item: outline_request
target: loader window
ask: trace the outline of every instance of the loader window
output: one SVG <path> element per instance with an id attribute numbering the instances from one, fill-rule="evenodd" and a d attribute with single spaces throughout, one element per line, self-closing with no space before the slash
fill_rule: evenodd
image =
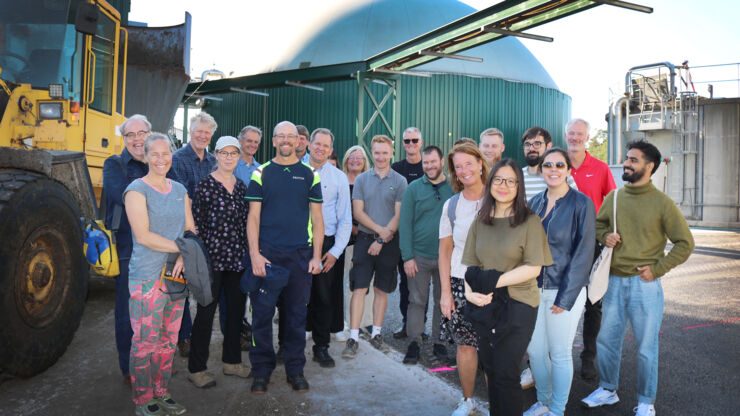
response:
<path id="1" fill-rule="evenodd" d="M 95 62 L 94 90 L 94 100 L 90 106 L 94 109 L 109 114 L 112 112 L 112 104 L 114 69 L 115 37 L 116 33 L 116 26 L 115 22 L 102 13 L 99 16 L 97 32 L 92 41 L 92 50 L 95 56 Z"/>

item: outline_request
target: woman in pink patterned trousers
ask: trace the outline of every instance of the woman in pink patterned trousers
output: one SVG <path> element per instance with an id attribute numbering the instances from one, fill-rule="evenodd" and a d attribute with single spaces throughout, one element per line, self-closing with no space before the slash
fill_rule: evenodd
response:
<path id="1" fill-rule="evenodd" d="M 156 133 L 149 136 L 144 145 L 145 155 L 149 170 L 147 175 L 131 183 L 124 192 L 126 211 L 133 233 L 133 248 L 129 269 L 129 309 L 133 334 L 130 361 L 135 414 L 141 416 L 181 414 L 187 410 L 171 397 L 167 388 L 171 375 L 177 337 L 183 312 L 184 299 L 172 301 L 160 276 L 170 253 L 180 252 L 174 240 L 182 236 L 185 230 L 195 231 L 188 195 L 184 186 L 165 177 L 172 164 L 172 148 L 168 137 Z M 180 255 L 174 265 L 173 276 L 180 276 L 183 271 L 183 261 Z"/>

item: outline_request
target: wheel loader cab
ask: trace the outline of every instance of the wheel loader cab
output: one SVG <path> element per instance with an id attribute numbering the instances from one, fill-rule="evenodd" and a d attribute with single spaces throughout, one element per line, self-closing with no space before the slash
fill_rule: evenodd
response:
<path id="1" fill-rule="evenodd" d="M 126 31 L 121 27 L 119 13 L 104 1 L 99 1 L 95 4 L 79 0 L 58 1 L 26 0 L 24 7 L 18 7 L 15 0 L 0 0 L 0 77 L 11 92 L 5 105 L 0 97 L 0 146 L 4 146 L 77 151 L 85 153 L 92 183 L 98 202 L 102 185 L 102 164 L 108 156 L 121 153 L 123 142 L 115 127 L 122 123 L 124 106 Z M 19 105 L 21 101 L 30 104 L 30 108 Z"/>

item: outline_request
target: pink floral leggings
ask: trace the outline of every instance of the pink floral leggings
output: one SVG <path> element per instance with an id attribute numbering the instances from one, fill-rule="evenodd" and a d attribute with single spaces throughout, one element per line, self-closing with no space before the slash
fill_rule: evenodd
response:
<path id="1" fill-rule="evenodd" d="M 130 299 L 129 304 L 130 317 L 133 334 L 130 361 L 133 391 L 133 400 L 136 405 L 141 405 L 156 397 L 167 395 L 167 386 L 171 377 L 172 367 L 181 320 L 183 313 L 184 299 L 173 302 L 168 294 L 159 289 L 160 279 L 145 280 L 129 280 Z"/>

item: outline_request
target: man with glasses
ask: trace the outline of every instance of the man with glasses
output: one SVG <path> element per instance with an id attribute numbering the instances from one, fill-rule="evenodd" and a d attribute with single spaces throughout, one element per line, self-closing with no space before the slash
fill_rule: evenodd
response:
<path id="1" fill-rule="evenodd" d="M 479 149 L 484 156 L 490 167 L 492 167 L 501 159 L 503 151 L 505 150 L 504 139 L 503 133 L 498 128 L 488 128 L 481 133 L 480 138 L 480 142 L 478 145 Z"/>
<path id="2" fill-rule="evenodd" d="M 566 130 L 567 151 L 572 165 L 572 175 L 580 191 L 587 195 L 593 201 L 597 214 L 606 195 L 617 187 L 612 174 L 607 164 L 591 156 L 586 150 L 586 145 L 589 139 L 589 125 L 585 120 L 576 118 L 568 122 Z M 597 378 L 597 374 L 594 362 L 596 358 L 596 340 L 601 325 L 602 315 L 601 309 L 602 305 L 601 300 L 593 304 L 587 299 L 584 317 L 583 332 L 583 340 L 584 348 L 581 354 L 581 377 L 588 380 Z M 601 252 L 601 245 L 597 244 L 596 256 Z"/>
<path id="3" fill-rule="evenodd" d="M 167 177 L 184 185 L 192 201 L 196 185 L 206 176 L 212 172 L 217 162 L 215 156 L 206 150 L 217 128 L 217 124 L 214 118 L 204 111 L 197 114 L 190 119 L 190 141 L 172 155 L 172 165 Z M 182 357 L 189 357 L 192 326 L 188 297 L 186 298 L 181 326 L 178 336 L 178 348 Z"/>
<path id="4" fill-rule="evenodd" d="M 279 291 L 279 301 L 286 317 L 283 323 L 285 329 L 284 346 L 285 368 L 287 379 L 294 391 L 303 392 L 309 390 L 309 385 L 303 374 L 305 363 L 305 334 L 307 311 L 311 288 L 311 276 L 321 272 L 321 257 L 324 234 L 321 185 L 318 174 L 296 158 L 295 148 L 298 138 L 296 126 L 292 122 L 284 121 L 277 124 L 273 132 L 273 144 L 278 151 L 275 157 L 254 171 L 246 195 L 249 205 L 247 225 L 248 246 L 252 273 L 258 277 L 265 277 L 270 264 L 283 267 L 289 273 L 287 285 Z M 251 293 L 253 345 L 249 352 L 254 379 L 250 391 L 255 394 L 266 393 L 271 374 L 276 366 L 276 358 L 273 346 L 272 321 L 275 305 L 268 302 L 257 302 L 260 293 Z"/>
<path id="5" fill-rule="evenodd" d="M 526 196 L 527 202 L 535 195 L 547 189 L 547 185 L 538 170 L 538 166 L 545 151 L 552 147 L 552 141 L 550 133 L 546 130 L 540 127 L 534 126 L 525 131 L 522 138 L 523 149 L 527 166 L 523 168 L 523 173 L 525 184 Z M 574 189 L 578 189 L 573 179 L 569 177 L 566 182 Z"/>
<path id="6" fill-rule="evenodd" d="M 403 176 L 408 184 L 417 179 L 421 178 L 424 174 L 422 163 L 421 151 L 423 144 L 422 134 L 418 128 L 413 126 L 405 129 L 402 135 L 403 141 L 403 146 L 406 153 L 406 158 L 392 164 L 391 168 Z M 398 272 L 400 276 L 399 287 L 399 308 L 402 315 L 403 324 L 401 328 L 393 334 L 394 338 L 398 339 L 407 337 L 406 331 L 407 313 L 409 302 L 409 294 L 407 282 L 407 276 L 404 269 L 404 264 L 402 260 L 398 263 Z"/>
<path id="7" fill-rule="evenodd" d="M 438 262 L 439 252 L 439 224 L 443 206 L 446 200 L 451 197 L 454 193 L 443 172 L 444 160 L 442 152 L 437 146 L 427 146 L 422 153 L 422 163 L 425 175 L 419 180 L 409 184 L 402 200 L 399 228 L 399 236 L 402 259 L 408 280 L 409 302 L 407 315 L 406 332 L 411 341 L 403 360 L 405 364 L 417 364 L 420 354 L 421 336 L 424 330 L 430 283 L 432 284 L 434 301 L 432 326 L 433 354 L 441 361 L 447 361 L 447 352 L 445 346 L 439 342 L 441 315 L 440 303 L 441 291 Z"/>
<path id="8" fill-rule="evenodd" d="M 113 155 L 105 160 L 103 168 L 103 192 L 105 196 L 105 207 L 106 211 L 105 224 L 108 229 L 114 228 L 117 222 L 118 228 L 115 232 L 120 274 L 116 277 L 115 324 L 115 333 L 119 362 L 119 366 L 126 384 L 131 385 L 131 377 L 129 371 L 129 360 L 133 333 L 130 322 L 129 309 L 128 267 L 132 249 L 132 233 L 123 202 L 123 192 L 131 182 L 146 175 L 148 171 L 148 166 L 145 160 L 144 144 L 151 131 L 151 125 L 144 115 L 135 114 L 122 123 L 119 129 L 124 140 L 124 148 L 120 155 Z"/>
<path id="9" fill-rule="evenodd" d="M 340 314 L 339 321 L 343 323 L 343 296 L 344 292 L 343 279 L 344 272 L 342 256 L 349 241 L 352 228 L 351 202 L 348 179 L 344 173 L 327 161 L 333 150 L 334 135 L 328 128 L 317 128 L 311 135 L 309 147 L 310 151 L 310 166 L 321 176 L 322 208 L 324 223 L 324 241 L 322 259 L 323 268 L 321 273 L 313 276 L 310 300 L 308 310 L 307 330 L 311 329 L 314 343 L 313 350 L 313 358 L 322 368 L 330 368 L 336 365 L 329 353 L 331 323 L 337 320 L 336 314 Z"/>

